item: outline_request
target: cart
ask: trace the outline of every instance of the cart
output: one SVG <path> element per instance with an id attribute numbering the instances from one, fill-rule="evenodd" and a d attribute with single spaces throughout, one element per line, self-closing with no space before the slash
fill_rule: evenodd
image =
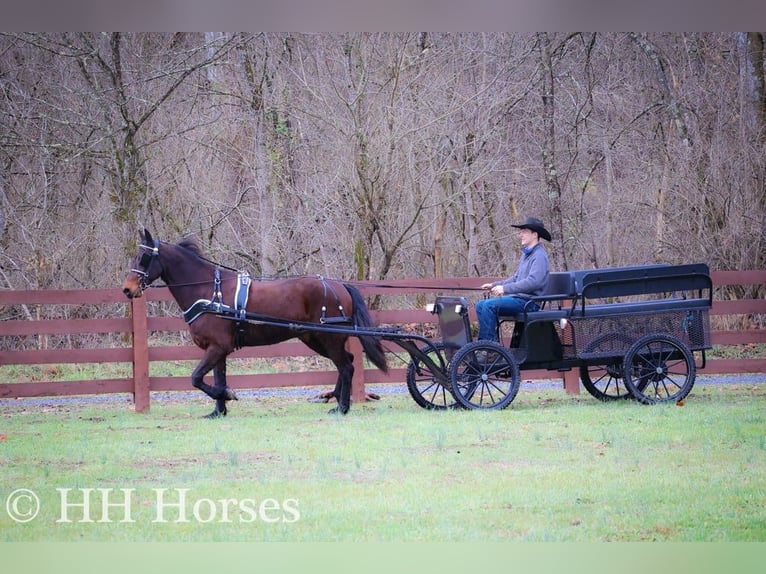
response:
<path id="1" fill-rule="evenodd" d="M 712 283 L 707 264 L 653 265 L 551 273 L 545 294 L 531 298 L 540 308 L 499 319 L 500 342 L 473 340 L 468 315 L 470 304 L 465 297 L 441 296 L 430 308 L 438 317 L 442 340 L 410 351 L 411 358 L 407 373 L 407 387 L 415 402 L 426 409 L 503 409 L 513 401 L 519 391 L 521 370 L 542 369 L 561 371 L 578 369 L 583 386 L 594 397 L 603 401 L 631 399 L 647 404 L 683 401 L 694 385 L 697 369 L 705 366 L 705 351 L 711 348 L 709 312 L 712 306 Z"/>

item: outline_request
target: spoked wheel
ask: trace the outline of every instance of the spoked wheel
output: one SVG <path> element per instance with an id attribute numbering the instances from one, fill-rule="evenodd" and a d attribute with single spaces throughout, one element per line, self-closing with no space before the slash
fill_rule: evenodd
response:
<path id="1" fill-rule="evenodd" d="M 661 334 L 652 334 L 641 338 L 633 344 L 626 354 L 624 362 L 624 379 L 626 387 L 637 400 L 644 404 L 654 404 L 664 402 L 679 402 L 688 395 L 694 384 L 696 373 L 696 367 L 693 356 L 688 346 L 673 336 Z"/>
<path id="2" fill-rule="evenodd" d="M 518 392 L 520 384 L 519 366 L 509 351 L 497 343 L 489 341 L 476 341 L 463 346 L 454 355 L 449 368 L 452 393 L 458 403 L 467 409 L 504 409 L 513 401 Z"/>
<path id="3" fill-rule="evenodd" d="M 459 407 L 450 390 L 441 383 L 439 379 L 428 367 L 423 361 L 413 357 L 409 363 L 407 371 L 407 387 L 410 394 L 416 403 L 423 408 L 431 410 L 444 410 Z M 420 350 L 430 358 L 437 365 L 441 364 L 435 350 L 426 344 Z M 437 342 L 432 346 L 444 356 L 443 352 L 446 346 L 441 342 Z"/>
<path id="4" fill-rule="evenodd" d="M 583 385 L 590 394 L 597 399 L 605 402 L 632 398 L 632 395 L 625 385 L 623 379 L 623 363 L 622 356 L 632 343 L 633 339 L 621 333 L 608 333 L 598 337 L 586 346 L 583 355 L 593 354 L 606 356 L 605 362 L 600 364 L 584 365 L 580 366 L 580 377 Z M 614 359 L 617 355 L 620 359 Z"/>

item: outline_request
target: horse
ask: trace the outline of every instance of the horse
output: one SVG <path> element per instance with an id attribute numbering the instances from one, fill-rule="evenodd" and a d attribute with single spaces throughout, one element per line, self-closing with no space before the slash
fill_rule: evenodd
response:
<path id="1" fill-rule="evenodd" d="M 157 240 L 145 228 L 140 237 L 139 248 L 123 284 L 123 292 L 130 299 L 139 297 L 157 279 L 163 280 L 184 314 L 193 341 L 205 354 L 191 374 L 192 385 L 206 394 L 215 401 L 215 409 L 206 417 L 215 418 L 227 415 L 227 401 L 237 400 L 237 395 L 226 383 L 226 359 L 238 347 L 270 345 L 296 337 L 314 351 L 332 361 L 339 373 L 334 390 L 323 396 L 337 399 L 337 404 L 329 413 L 347 414 L 350 408 L 354 356 L 346 348 L 346 341 L 350 335 L 342 329 L 335 331 L 290 328 L 246 320 L 244 313 L 304 323 L 348 323 L 368 331 L 374 325 L 367 306 L 358 289 L 350 284 L 313 275 L 271 280 L 244 280 L 248 276 L 227 267 L 217 265 L 205 258 L 197 243 L 189 238 L 174 244 Z M 358 336 L 369 360 L 384 373 L 389 369 L 380 339 L 370 335 Z M 212 302 L 239 309 L 243 320 L 234 320 L 206 310 L 205 304 Z M 214 387 L 205 382 L 204 378 L 212 369 L 214 377 Z"/>

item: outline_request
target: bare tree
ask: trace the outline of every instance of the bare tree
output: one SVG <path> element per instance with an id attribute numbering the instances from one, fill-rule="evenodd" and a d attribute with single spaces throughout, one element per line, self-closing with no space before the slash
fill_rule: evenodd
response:
<path id="1" fill-rule="evenodd" d="M 0 34 L 0 282 L 9 287 L 106 286 L 117 282 L 140 225 L 148 225 L 165 239 L 197 234 L 212 257 L 259 274 L 310 273 L 358 278 L 507 274 L 517 265 L 518 245 L 509 222 L 525 215 L 541 215 L 553 229 L 552 257 L 557 268 L 703 260 L 718 268 L 762 267 L 766 250 L 766 112 L 763 33 L 549 33 L 428 33 L 406 34 L 239 34 L 35 33 Z"/>

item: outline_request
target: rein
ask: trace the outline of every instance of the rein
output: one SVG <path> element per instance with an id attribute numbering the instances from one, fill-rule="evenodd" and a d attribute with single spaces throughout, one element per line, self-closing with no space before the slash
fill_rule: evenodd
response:
<path id="1" fill-rule="evenodd" d="M 451 287 L 431 285 L 413 285 L 403 284 L 391 285 L 379 283 L 373 283 L 361 281 L 343 281 L 356 286 L 380 288 L 381 289 L 417 289 L 443 291 L 483 291 L 482 287 Z"/>
<path id="2" fill-rule="evenodd" d="M 373 283 L 362 281 L 356 281 L 334 280 L 340 282 L 362 287 L 373 287 L 379 289 L 417 289 L 439 291 L 483 291 L 482 287 L 449 287 L 441 285 L 412 285 L 406 284 L 396 285 L 392 285 L 380 283 Z M 282 279 L 305 277 L 313 277 L 319 279 L 329 279 L 319 275 L 291 275 L 289 276 L 269 276 L 253 277 L 253 281 L 274 281 Z M 175 284 L 178 286 L 189 286 L 206 284 L 210 281 L 198 281 L 196 282 L 183 283 Z M 169 286 L 164 284 L 151 284 L 146 288 L 165 288 Z M 220 282 L 227 281 L 237 280 L 237 276 L 228 278 L 221 278 Z M 237 271 L 228 267 L 222 266 L 220 267 L 228 270 Z"/>
<path id="3" fill-rule="evenodd" d="M 391 285 L 379 283 L 372 283 L 365 281 L 348 281 L 335 279 L 328 280 L 364 287 L 372 287 L 380 289 L 419 289 L 439 291 L 484 291 L 479 287 L 450 287 L 430 285 Z M 215 286 L 218 291 L 222 281 L 238 280 L 241 271 L 232 267 L 219 263 L 195 252 L 198 258 L 216 267 L 215 274 Z M 151 258 L 158 256 L 160 241 L 154 240 L 154 246 L 142 245 L 139 246 L 150 251 L 142 256 L 142 261 L 139 265 L 147 269 Z M 268 281 L 301 277 L 315 277 L 324 283 L 327 278 L 317 274 L 315 275 L 298 275 L 250 277 L 255 281 Z M 220 268 L 239 274 L 236 276 L 224 279 L 220 277 Z M 175 284 L 179 287 L 201 285 L 210 281 L 200 281 Z M 168 288 L 165 284 L 150 284 L 143 288 Z M 145 279 L 146 273 L 139 269 L 131 269 Z"/>
<path id="4" fill-rule="evenodd" d="M 199 254 L 195 253 L 197 257 L 215 266 L 214 290 L 214 294 L 220 296 L 220 285 L 222 281 L 232 280 L 237 278 L 230 278 L 222 279 L 220 276 L 220 269 L 241 273 L 239 270 L 213 261 Z M 155 239 L 153 247 L 142 244 L 138 247 L 151 251 L 142 255 L 139 265 L 146 270 L 150 264 L 152 258 L 158 256 L 159 252 L 160 241 Z M 179 287 L 192 286 L 207 284 L 210 281 L 200 281 L 174 284 Z M 143 284 L 142 290 L 150 288 L 168 288 L 167 284 L 153 284 L 147 285 Z M 134 272 L 141 276 L 142 282 L 146 277 L 148 273 L 139 269 L 130 269 Z"/>

